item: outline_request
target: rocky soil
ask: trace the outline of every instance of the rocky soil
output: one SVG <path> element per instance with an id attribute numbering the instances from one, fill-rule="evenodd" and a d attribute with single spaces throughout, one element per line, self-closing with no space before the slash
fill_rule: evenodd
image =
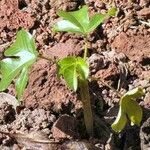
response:
<path id="1" fill-rule="evenodd" d="M 116 92 L 104 85 L 99 81 L 89 81 L 92 104 L 95 115 L 95 137 L 92 139 L 88 139 L 85 130 L 83 119 L 82 105 L 80 101 L 80 97 L 78 93 L 74 93 L 67 88 L 64 80 L 58 80 L 56 73 L 56 65 L 43 59 L 39 59 L 30 70 L 29 81 L 23 97 L 23 104 L 18 107 L 15 101 L 10 101 L 11 98 L 3 93 L 3 96 L 0 95 L 0 149 L 7 150 L 22 150 L 26 149 L 37 150 L 53 150 L 57 149 L 64 150 L 95 150 L 150 150 L 150 0 L 124 0 L 120 1 L 116 0 L 113 1 L 105 0 L 25 0 L 0 0 L 0 57 L 2 60 L 4 50 L 7 49 L 16 37 L 16 32 L 22 27 L 31 33 L 35 38 L 38 51 L 48 58 L 59 59 L 73 55 L 82 56 L 84 43 L 82 36 L 68 33 L 53 33 L 51 27 L 60 19 L 56 13 L 58 9 L 69 11 L 76 10 L 86 3 L 89 7 L 90 15 L 98 12 L 105 13 L 112 5 L 118 7 L 118 14 L 114 17 L 110 17 L 91 34 L 88 41 L 90 72 L 91 76 L 96 78 L 100 77 L 103 81 L 110 85 L 122 94 L 131 89 L 138 86 L 144 87 L 146 91 L 145 96 L 139 102 L 143 110 L 143 119 L 140 127 L 134 126 L 128 126 L 119 134 L 114 133 L 110 127 L 116 116 L 118 109 L 119 98 Z M 13 82 L 10 87 L 4 92 L 15 95 Z"/>

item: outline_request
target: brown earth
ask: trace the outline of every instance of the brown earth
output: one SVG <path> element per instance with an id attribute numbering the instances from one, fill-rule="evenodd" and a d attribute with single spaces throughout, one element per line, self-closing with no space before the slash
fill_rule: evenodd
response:
<path id="1" fill-rule="evenodd" d="M 24 106 L 19 108 L 16 112 L 11 103 L 0 103 L 0 129 L 10 134 L 0 134 L 0 149 L 10 149 L 7 147 L 18 150 L 23 147 L 35 150 L 41 148 L 42 150 L 59 149 L 95 149 L 113 149 L 117 150 L 138 149 L 146 150 L 149 149 L 149 117 L 150 101 L 149 97 L 150 93 L 150 84 L 149 80 L 150 66 L 150 27 L 149 23 L 150 15 L 150 0 L 135 0 L 133 3 L 126 0 L 120 1 L 114 0 L 115 5 L 118 9 L 118 15 L 107 19 L 103 24 L 89 36 L 89 61 L 92 77 L 98 77 L 108 84 L 119 90 L 121 94 L 135 87 L 140 86 L 145 87 L 146 93 L 144 100 L 140 102 L 144 111 L 143 119 L 141 127 L 131 127 L 127 126 L 125 130 L 118 135 L 111 131 L 110 125 L 115 119 L 118 108 L 119 97 L 113 90 L 104 85 L 99 81 L 89 81 L 92 103 L 96 121 L 95 138 L 87 141 L 83 120 L 82 107 L 78 93 L 71 92 L 67 87 L 63 79 L 58 79 L 56 73 L 56 65 L 51 62 L 41 59 L 36 62 L 31 69 L 29 77 L 29 82 L 23 97 Z M 15 38 L 17 30 L 21 27 L 25 28 L 33 34 L 36 40 L 37 48 L 44 56 L 54 59 L 60 59 L 70 55 L 77 55 L 81 56 L 83 52 L 83 39 L 81 36 L 67 33 L 52 33 L 51 26 L 60 19 L 55 12 L 59 9 L 68 10 L 75 10 L 84 3 L 84 0 L 56 0 L 0 0 L 0 58 L 3 58 L 3 51 L 12 43 Z M 85 3 L 89 5 L 90 15 L 96 12 L 105 12 L 111 6 L 108 1 L 90 0 L 86 0 Z M 39 134 L 44 141 L 53 139 L 54 144 L 37 144 Z M 28 133 L 32 133 L 40 131 L 32 140 L 27 137 Z M 8 92 L 15 95 L 13 83 L 8 89 Z M 42 132 L 47 136 L 45 139 L 41 133 Z M 85 141 L 80 139 L 86 139 Z M 17 134 L 13 133 L 20 132 Z"/>
<path id="2" fill-rule="evenodd" d="M 126 33 L 122 32 L 116 37 L 115 38 L 112 44 L 112 48 L 116 50 L 116 51 L 120 53 L 121 52 L 125 53 L 129 59 L 133 61 L 137 61 L 139 62 L 143 60 L 145 57 L 145 59 L 150 57 L 150 34 L 148 34 L 149 32 L 145 35 L 142 35 L 128 36 Z"/>

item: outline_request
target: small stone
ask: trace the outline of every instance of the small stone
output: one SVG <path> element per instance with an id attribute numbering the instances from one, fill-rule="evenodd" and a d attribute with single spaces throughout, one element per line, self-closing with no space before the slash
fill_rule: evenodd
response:
<path id="1" fill-rule="evenodd" d="M 75 10 L 76 9 L 78 5 L 78 1 L 76 0 L 62 0 L 64 1 L 60 0 L 55 1 L 57 0 L 51 0 L 50 3 L 51 7 L 57 8 L 55 9 L 58 10 L 56 9 L 67 11 Z"/>
<path id="2" fill-rule="evenodd" d="M 142 80 L 141 79 L 140 84 L 142 87 L 146 87 L 149 83 L 149 81 L 147 80 Z"/>
<path id="3" fill-rule="evenodd" d="M 60 149 L 63 150 L 102 150 L 98 148 L 93 144 L 88 141 L 68 141 L 70 142 L 66 142 L 60 146 Z"/>
<path id="4" fill-rule="evenodd" d="M 150 18 L 150 8 L 145 8 L 147 7 L 144 8 L 141 10 L 137 12 L 138 16 L 141 18 L 145 18 L 146 19 Z"/>
<path id="5" fill-rule="evenodd" d="M 141 149 L 146 150 L 148 150 L 150 147 L 150 118 L 148 118 L 143 124 L 140 130 L 140 134 L 141 144 Z"/>
<path id="6" fill-rule="evenodd" d="M 48 128 L 46 128 L 41 131 L 48 135 L 50 134 L 50 129 Z"/>
<path id="7" fill-rule="evenodd" d="M 140 6 L 144 6 L 150 3 L 150 0 L 140 0 Z"/>
<path id="8" fill-rule="evenodd" d="M 142 103 L 143 106 L 144 104 L 144 108 L 150 109 L 150 93 L 148 93 L 150 92 L 146 93 L 144 100 Z"/>
<path id="9" fill-rule="evenodd" d="M 88 61 L 89 60 L 90 69 L 91 73 L 94 73 L 101 69 L 103 69 L 106 65 L 107 64 L 105 60 L 104 56 L 97 54 L 93 54 L 89 57 Z"/>
<path id="10" fill-rule="evenodd" d="M 52 129 L 51 130 L 52 133 L 54 138 L 57 139 L 71 139 L 75 137 L 77 137 L 76 126 L 77 124 L 75 118 L 71 117 L 68 115 L 62 115 L 53 125 Z"/>

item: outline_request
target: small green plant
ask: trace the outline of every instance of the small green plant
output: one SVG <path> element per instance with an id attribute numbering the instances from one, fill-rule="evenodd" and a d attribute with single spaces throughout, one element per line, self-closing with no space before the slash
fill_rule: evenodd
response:
<path id="1" fill-rule="evenodd" d="M 81 34 L 84 38 L 85 42 L 84 56 L 82 57 L 71 56 L 57 61 L 58 71 L 58 75 L 63 77 L 70 88 L 75 91 L 79 88 L 81 96 L 81 100 L 83 104 L 84 117 L 86 129 L 89 136 L 93 136 L 93 117 L 90 98 L 88 82 L 89 76 L 89 66 L 87 60 L 87 52 L 88 48 L 87 47 L 88 35 L 101 23 L 109 16 L 113 16 L 117 10 L 114 8 L 110 9 L 106 14 L 96 14 L 90 19 L 88 13 L 88 6 L 83 6 L 79 11 L 70 12 L 58 11 L 58 15 L 64 18 L 64 20 L 57 22 L 53 29 L 55 31 L 63 31 Z M 5 58 L 0 61 L 0 91 L 4 91 L 9 85 L 13 81 L 15 81 L 16 91 L 18 99 L 20 100 L 26 87 L 28 80 L 28 73 L 30 68 L 33 64 L 38 58 L 49 59 L 44 57 L 45 56 L 40 55 L 36 49 L 35 42 L 32 36 L 27 32 L 23 28 L 19 31 L 18 31 L 16 40 L 4 53 Z M 141 120 L 142 116 L 142 112 L 140 107 L 134 99 L 140 97 L 144 93 L 142 89 L 139 88 L 129 92 L 124 95 L 121 99 L 120 104 L 120 109 L 116 120 L 111 127 L 117 132 L 121 131 L 124 127 L 126 123 L 128 118 L 135 124 L 139 124 Z M 133 110 L 131 110 L 129 106 L 132 106 Z M 138 114 L 138 117 L 135 115 Z"/>
<path id="2" fill-rule="evenodd" d="M 71 12 L 60 11 L 59 10 L 57 14 L 64 19 L 58 22 L 54 25 L 53 29 L 55 32 L 62 31 L 77 33 L 81 34 L 84 38 L 85 45 L 84 54 L 83 58 L 79 57 L 68 57 L 63 59 L 58 62 L 59 70 L 59 75 L 62 75 L 66 81 L 68 85 L 72 90 L 76 91 L 79 86 L 80 91 L 81 99 L 83 105 L 84 117 L 85 124 L 87 132 L 90 136 L 93 136 L 93 117 L 91 105 L 89 90 L 88 82 L 89 74 L 89 68 L 88 64 L 86 60 L 88 51 L 87 47 L 88 35 L 101 23 L 109 16 L 111 16 L 115 14 L 116 10 L 113 8 L 110 10 L 105 14 L 99 14 L 101 13 L 96 14 L 90 18 L 89 17 L 88 12 L 88 8 L 87 6 L 83 6 L 80 10 Z"/>
<path id="3" fill-rule="evenodd" d="M 132 121 L 131 122 L 131 125 L 140 125 L 140 123 L 142 119 L 142 110 L 141 108 L 136 101 L 136 99 L 137 99 L 143 96 L 145 92 L 142 88 L 136 88 L 132 90 L 127 92 L 124 96 L 122 96 L 119 105 L 120 103 L 120 106 L 118 114 L 116 119 L 112 125 L 112 129 L 117 132 L 123 131 L 122 130 L 125 126 L 126 125 L 128 120 Z"/>

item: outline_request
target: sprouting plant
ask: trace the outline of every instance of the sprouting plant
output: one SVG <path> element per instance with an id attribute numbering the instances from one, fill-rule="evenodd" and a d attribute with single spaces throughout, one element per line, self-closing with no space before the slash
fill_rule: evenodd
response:
<path id="1" fill-rule="evenodd" d="M 117 132 L 123 131 L 122 130 L 125 126 L 126 125 L 128 120 L 132 121 L 131 122 L 131 125 L 140 125 L 140 123 L 142 119 L 142 109 L 136 101 L 136 99 L 137 99 L 143 96 L 145 92 L 144 89 L 140 88 L 135 88 L 135 89 L 128 91 L 125 95 L 121 97 L 120 104 L 119 102 L 120 106 L 119 111 L 116 119 L 112 125 L 112 129 Z"/>
<path id="2" fill-rule="evenodd" d="M 79 86 L 81 96 L 81 100 L 83 105 L 84 117 L 85 124 L 87 132 L 90 136 L 93 136 L 93 118 L 91 105 L 89 89 L 88 83 L 89 73 L 89 67 L 86 58 L 87 58 L 88 48 L 87 50 L 88 35 L 101 23 L 109 16 L 111 16 L 115 15 L 116 10 L 114 7 L 105 14 L 102 14 L 98 13 L 93 16 L 90 19 L 88 13 L 88 6 L 84 6 L 79 10 L 71 12 L 60 11 L 59 10 L 57 14 L 64 19 L 58 22 L 54 25 L 53 29 L 55 32 L 59 31 L 63 31 L 81 34 L 84 38 L 85 45 L 83 58 L 81 57 L 74 57 L 76 56 L 68 57 L 63 59 L 58 62 L 59 70 L 58 69 L 59 75 L 63 76 L 66 81 L 68 85 L 72 90 L 76 91 Z"/>

